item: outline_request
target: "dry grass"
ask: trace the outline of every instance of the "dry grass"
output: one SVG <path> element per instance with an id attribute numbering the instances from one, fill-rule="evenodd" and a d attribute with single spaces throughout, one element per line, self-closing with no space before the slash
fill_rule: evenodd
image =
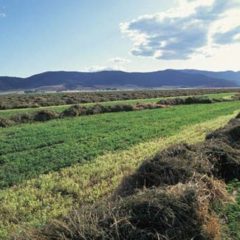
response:
<path id="1" fill-rule="evenodd" d="M 216 200 L 224 203 L 232 200 L 226 190 L 224 182 L 210 178 L 205 175 L 200 178 L 195 176 L 192 180 L 185 184 L 180 183 L 174 186 L 162 188 L 145 189 L 129 197 L 119 198 L 113 201 L 106 200 L 98 202 L 93 205 L 86 205 L 81 207 L 78 211 L 74 211 L 66 217 L 61 219 L 52 221 L 42 229 L 31 229 L 24 232 L 18 240 L 71 240 L 76 239 L 81 240 L 100 239 L 109 240 L 114 239 L 137 240 L 145 240 L 149 239 L 154 240 L 175 240 L 204 239 L 221 240 L 221 228 L 217 217 L 211 209 L 211 204 Z"/>

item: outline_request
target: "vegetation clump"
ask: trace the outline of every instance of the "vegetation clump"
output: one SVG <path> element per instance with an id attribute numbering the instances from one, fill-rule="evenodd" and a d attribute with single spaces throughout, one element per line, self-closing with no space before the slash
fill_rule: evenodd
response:
<path id="1" fill-rule="evenodd" d="M 85 107 L 78 105 L 74 105 L 69 108 L 63 111 L 60 115 L 62 117 L 73 117 L 82 115 L 84 113 L 85 116 L 86 112 L 86 107 Z"/>
<path id="2" fill-rule="evenodd" d="M 138 168 L 134 174 L 129 176 L 125 178 L 117 191 L 117 195 L 125 196 L 131 194 L 133 194 L 136 190 L 146 188 L 170 185 L 174 185 L 180 182 L 183 183 L 187 182 L 196 172 L 202 173 L 206 173 L 210 174 L 210 167 L 208 162 L 198 161 L 198 155 L 196 147 L 185 144 L 181 144 L 179 145 L 175 145 L 161 152 L 156 155 L 151 159 L 147 160 Z"/>
<path id="3" fill-rule="evenodd" d="M 234 119 L 230 120 L 230 122 L 223 128 L 217 130 L 207 135 L 206 139 L 209 140 L 214 141 L 220 141 L 225 143 L 235 148 L 240 147 L 240 120 L 237 115 L 237 117 Z"/>
<path id="4" fill-rule="evenodd" d="M 214 102 L 213 100 L 208 98 L 202 97 L 187 97 L 185 98 L 175 98 L 163 99 L 159 101 L 159 104 L 168 105 L 174 105 L 191 104 L 210 104 Z"/>
<path id="5" fill-rule="evenodd" d="M 174 185 L 180 182 L 184 183 L 190 180 L 194 176 L 203 174 L 224 180 L 227 182 L 234 179 L 240 179 L 240 152 L 239 148 L 240 144 L 240 120 L 234 119 L 229 122 L 225 127 L 214 132 L 206 136 L 206 142 L 191 146 L 184 144 L 173 146 L 159 153 L 149 160 L 147 160 L 139 167 L 135 173 L 125 178 L 117 191 L 117 194 L 123 196 L 132 194 L 139 189 L 148 188 L 154 186 Z"/>
<path id="6" fill-rule="evenodd" d="M 156 90 L 122 91 L 117 91 L 95 92 L 86 92 L 64 93 L 47 94 L 45 93 L 26 94 L 8 95 L 0 96 L 0 110 L 6 109 L 29 108 L 33 108 L 49 106 L 54 106 L 70 104 L 92 103 L 111 101 L 135 99 L 162 98 L 161 97 L 191 96 L 196 95 L 208 94 L 227 93 L 232 93 L 240 90 L 232 89 L 182 89 L 180 90 Z"/>
<path id="7" fill-rule="evenodd" d="M 163 108 L 164 108 L 167 106 L 162 104 L 156 103 L 137 103 L 135 107 L 136 110 L 152 109 Z"/>
<path id="8" fill-rule="evenodd" d="M 16 124 L 25 123 L 29 123 L 37 121 L 38 122 L 43 122 L 59 118 L 68 117 L 74 117 L 88 115 L 92 115 L 104 113 L 119 112 L 134 111 L 138 110 L 151 109 L 162 108 L 165 106 L 158 104 L 139 104 L 135 105 L 127 104 L 118 104 L 107 106 L 99 104 L 94 104 L 96 105 L 90 106 L 74 105 L 65 110 L 61 113 L 60 114 L 54 111 L 47 110 L 43 110 L 35 112 L 31 114 L 26 113 L 20 114 L 15 115 L 10 118 L 12 124 L 7 124 L 7 119 L 2 120 L 2 126 L 7 127 Z"/>
<path id="9" fill-rule="evenodd" d="M 24 114 L 19 114 L 11 117 L 10 119 L 16 124 L 17 123 L 28 123 L 33 121 L 33 117 L 32 115 L 27 113 L 22 113 Z"/>
<path id="10" fill-rule="evenodd" d="M 240 93 L 236 94 L 231 98 L 234 100 L 240 100 L 240 94 L 238 94 Z"/>
<path id="11" fill-rule="evenodd" d="M 188 240 L 194 237 L 200 239 L 204 239 L 201 232 L 201 223 L 197 215 L 195 203 L 196 203 L 196 197 L 193 191 L 184 191 L 181 196 L 177 196 L 167 193 L 159 189 L 141 191 L 133 196 L 107 203 L 107 201 L 93 206 L 88 206 L 74 212 L 62 221 L 54 221 L 39 231 L 32 232 L 24 235 L 23 239 L 56 240 L 68 240 L 77 239 L 81 240 L 88 239 L 104 239 L 108 240 L 117 239 L 124 239 L 128 240 L 141 239 L 158 239 L 163 240 L 168 239 L 179 240 L 177 239 Z"/>
<path id="12" fill-rule="evenodd" d="M 58 118 L 58 114 L 56 112 L 48 110 L 41 110 L 41 111 L 34 113 L 33 119 L 34 121 L 38 121 L 42 122 L 47 121 Z"/>
<path id="13" fill-rule="evenodd" d="M 9 126 L 13 125 L 13 122 L 12 121 L 8 119 L 0 118 L 0 127 L 3 128 L 9 127 Z"/>

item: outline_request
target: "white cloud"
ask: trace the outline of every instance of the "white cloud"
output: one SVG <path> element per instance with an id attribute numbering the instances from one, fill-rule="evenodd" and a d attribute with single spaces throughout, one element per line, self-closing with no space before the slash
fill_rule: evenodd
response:
<path id="1" fill-rule="evenodd" d="M 106 66 L 97 65 L 93 66 L 86 68 L 86 71 L 89 72 L 93 72 L 108 71 L 117 70 L 119 69 L 115 69 L 111 67 L 107 66 Z"/>
<path id="2" fill-rule="evenodd" d="M 109 59 L 109 63 L 110 62 L 114 64 L 126 64 L 130 62 L 130 60 L 124 58 L 116 57 L 114 58 Z"/>
<path id="3" fill-rule="evenodd" d="M 6 14 L 2 12 L 0 12 L 0 17 L 6 17 Z"/>
<path id="4" fill-rule="evenodd" d="M 123 58 L 117 57 L 115 57 L 110 59 L 105 63 L 107 64 L 102 65 L 98 65 L 90 67 L 86 69 L 88 72 L 92 72 L 107 71 L 124 71 L 127 69 L 125 68 L 128 63 L 130 63 L 130 60 Z"/>
<path id="5" fill-rule="evenodd" d="M 240 4 L 239 0 L 179 0 L 180 5 L 176 9 L 171 9 L 165 12 L 142 16 L 130 22 L 120 24 L 121 31 L 133 41 L 133 46 L 131 53 L 136 56 L 151 57 L 156 59 L 169 60 L 176 60 L 189 59 L 194 56 L 201 54 L 205 56 L 211 56 L 215 52 L 214 48 L 220 48 L 222 45 L 239 43 L 240 28 L 238 23 Z"/>

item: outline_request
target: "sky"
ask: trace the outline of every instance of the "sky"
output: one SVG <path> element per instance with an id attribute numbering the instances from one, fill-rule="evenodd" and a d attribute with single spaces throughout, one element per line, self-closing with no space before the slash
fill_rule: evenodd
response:
<path id="1" fill-rule="evenodd" d="M 68 71 L 88 71 L 117 70 L 145 72 L 167 69 L 200 69 L 217 71 L 230 70 L 240 70 L 240 0 L 116 0 L 0 0 L 0 76 L 14 76 L 25 77 L 42 72 L 63 70 Z"/>

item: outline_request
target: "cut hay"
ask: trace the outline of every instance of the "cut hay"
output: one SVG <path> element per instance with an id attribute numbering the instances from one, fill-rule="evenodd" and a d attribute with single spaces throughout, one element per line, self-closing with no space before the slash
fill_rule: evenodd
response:
<path id="1" fill-rule="evenodd" d="M 200 177 L 196 177 L 190 181 L 184 184 L 178 184 L 174 186 L 169 186 L 165 188 L 159 188 L 145 189 L 136 193 L 132 196 L 121 198 L 118 197 L 115 201 L 105 200 L 92 205 L 83 206 L 77 211 L 73 211 L 71 214 L 64 218 L 52 221 L 48 225 L 41 229 L 37 229 L 23 233 L 21 240 L 76 240 L 104 239 L 107 240 L 115 239 L 138 240 L 164 240 L 168 239 L 179 240 L 200 239 L 204 240 L 211 239 L 220 239 L 221 232 L 218 220 L 211 209 L 211 205 L 216 199 L 223 202 L 231 200 L 222 181 L 215 180 L 204 175 Z"/>
<path id="2" fill-rule="evenodd" d="M 42 110 L 38 112 L 37 112 L 33 115 L 33 119 L 34 121 L 38 121 L 42 122 L 47 121 L 58 118 L 58 114 L 56 112 L 48 110 Z"/>
<path id="3" fill-rule="evenodd" d="M 214 101 L 206 97 L 188 97 L 184 98 L 175 98 L 163 99 L 158 102 L 159 104 L 166 105 L 175 105 L 192 104 L 210 104 L 214 102 Z"/>
<path id="4" fill-rule="evenodd" d="M 209 162 L 211 162 L 212 166 L 213 166 L 211 170 L 213 176 L 219 179 L 222 179 L 228 182 L 234 179 L 240 179 L 240 151 L 238 148 L 234 148 L 222 141 L 216 140 L 214 141 L 209 141 L 203 146 L 205 146 L 202 150 L 202 154 L 204 154 Z"/>
<path id="5" fill-rule="evenodd" d="M 197 149 L 193 146 L 190 146 L 186 144 L 182 144 L 173 146 L 159 153 L 149 160 L 147 160 L 138 168 L 134 174 L 125 178 L 117 191 L 117 195 L 125 196 L 134 193 L 137 189 L 149 188 L 153 186 L 157 186 L 174 185 L 180 183 L 184 183 L 188 181 L 197 173 L 210 174 L 211 167 L 208 161 L 199 161 Z"/>
<path id="6" fill-rule="evenodd" d="M 14 124 L 14 122 L 8 119 L 0 118 L 0 128 L 5 128 L 10 126 Z"/>
<path id="7" fill-rule="evenodd" d="M 233 100 L 240 100 L 240 94 L 238 94 L 240 93 L 236 94 L 233 96 L 232 97 Z"/>
<path id="8" fill-rule="evenodd" d="M 12 117 L 11 116 L 11 120 L 15 122 L 16 123 L 28 123 L 33 121 L 33 116 L 27 113 L 22 113 L 24 114 L 19 114 Z"/>
<path id="9" fill-rule="evenodd" d="M 167 106 L 162 104 L 156 103 L 138 103 L 134 106 L 135 110 L 153 109 L 162 108 L 166 108 Z"/>
<path id="10" fill-rule="evenodd" d="M 209 140 L 216 140 L 224 142 L 229 145 L 235 148 L 238 148 L 240 145 L 240 119 L 236 118 L 231 120 L 230 121 L 224 128 L 221 128 L 207 135 L 206 139 Z"/>
<path id="11" fill-rule="evenodd" d="M 86 114 L 86 108 L 82 106 L 78 105 L 74 105 L 69 108 L 65 110 L 61 113 L 61 117 L 73 117 L 82 115 Z"/>
<path id="12" fill-rule="evenodd" d="M 228 123 L 225 127 L 207 135 L 205 143 L 203 143 L 192 146 L 184 144 L 173 146 L 157 154 L 151 159 L 144 161 L 142 165 L 137 169 L 135 173 L 123 179 L 122 183 L 117 190 L 115 194 L 123 196 L 133 194 L 137 189 L 149 188 L 153 186 L 157 186 L 172 185 L 189 181 L 194 175 L 199 175 L 203 174 L 227 181 L 233 180 L 235 178 L 240 180 L 240 120 L 234 119 Z"/>
<path id="13" fill-rule="evenodd" d="M 165 193 L 162 190 L 156 189 L 140 192 L 131 197 L 120 199 L 114 202 L 103 202 L 97 205 L 86 207 L 74 212 L 66 218 L 61 221 L 54 221 L 40 231 L 35 231 L 28 235 L 24 235 L 23 239 L 32 239 L 71 240 L 76 239 L 80 240 L 91 239 L 101 239 L 110 240 L 114 239 L 137 240 L 157 239 L 162 240 L 170 239 L 174 240 L 205 239 L 201 227 L 201 223 L 198 218 L 195 205 L 196 201 L 196 197 L 194 191 L 185 191 L 180 198 L 173 195 Z"/>

